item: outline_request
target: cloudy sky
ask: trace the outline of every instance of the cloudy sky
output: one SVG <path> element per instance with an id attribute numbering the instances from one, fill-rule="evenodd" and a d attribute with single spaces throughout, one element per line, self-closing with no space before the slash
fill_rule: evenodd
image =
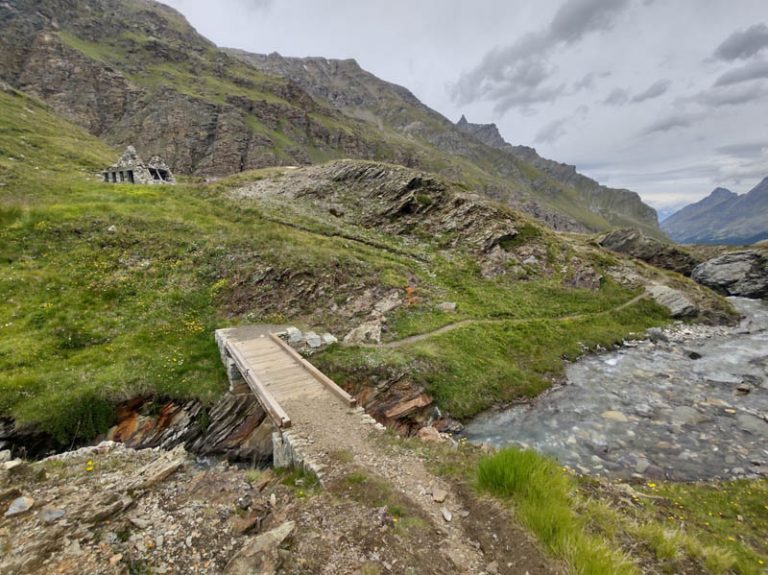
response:
<path id="1" fill-rule="evenodd" d="M 319 56 L 356 59 L 363 67 L 385 79 L 408 87 L 425 103 L 455 121 L 464 113 L 471 122 L 495 122 L 510 143 L 535 146 L 543 156 L 577 165 L 579 170 L 607 185 L 637 190 L 648 203 L 664 210 L 698 200 L 719 185 L 743 194 L 768 175 L 768 0 L 217 0 L 164 0 L 185 14 L 198 30 L 219 45 L 266 53 L 275 51 L 288 56 Z"/>

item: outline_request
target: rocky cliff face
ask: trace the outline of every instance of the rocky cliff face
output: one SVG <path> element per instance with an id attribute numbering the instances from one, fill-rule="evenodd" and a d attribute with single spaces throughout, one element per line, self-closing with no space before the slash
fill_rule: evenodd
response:
<path id="1" fill-rule="evenodd" d="M 562 165 L 523 153 L 511 153 L 499 134 L 465 133 L 471 125 L 458 126 L 421 103 L 410 91 L 366 73 L 354 60 L 295 59 L 273 54 L 266 56 L 219 49 L 196 32 L 177 11 L 150 0 L 21 0 L 0 5 L 0 79 L 49 103 L 57 113 L 117 146 L 134 145 L 146 156 L 161 155 L 176 173 L 220 177 L 247 169 L 278 165 L 305 165 L 337 158 L 376 159 L 429 170 L 465 183 L 495 199 L 534 215 L 555 229 L 576 231 L 601 230 L 617 225 L 638 227 L 653 235 L 659 235 L 654 212 L 630 193 L 611 190 L 561 171 Z"/>
<path id="2" fill-rule="evenodd" d="M 485 192 L 545 220 L 556 229 L 603 229 L 607 226 L 627 226 L 640 228 L 654 236 L 661 236 L 655 211 L 643 203 L 635 192 L 607 188 L 577 173 L 574 167 L 541 158 L 534 150 L 520 146 L 515 147 L 505 142 L 495 125 L 470 124 L 464 117 L 456 125 L 423 104 L 407 89 L 384 81 L 365 71 L 353 60 L 330 60 L 323 58 L 287 58 L 278 54 L 262 55 L 230 50 L 233 55 L 265 72 L 287 78 L 304 88 L 317 99 L 324 100 L 346 114 L 424 142 L 441 151 L 470 161 L 488 175 L 481 184 Z M 417 164 L 429 168 L 429 162 L 416 154 Z"/>
<path id="3" fill-rule="evenodd" d="M 0 7 L 0 78 L 22 90 L 46 101 L 57 113 L 116 145 L 134 144 L 146 155 L 161 155 L 180 173 L 221 176 L 252 168 L 276 165 L 312 163 L 317 157 L 373 156 L 373 146 L 350 126 L 338 126 L 333 110 L 323 110 L 307 93 L 289 82 L 265 76 L 227 56 L 193 30 L 178 12 L 149 0 L 85 0 L 73 3 L 62 0 L 23 1 Z"/>
<path id="4" fill-rule="evenodd" d="M 522 160 L 535 167 L 555 181 L 573 188 L 590 211 L 600 215 L 614 226 L 627 226 L 639 228 L 658 236 L 658 222 L 655 210 L 642 202 L 638 194 L 629 190 L 609 188 L 577 172 L 574 166 L 540 157 L 535 149 L 525 146 L 513 146 L 504 140 L 495 124 L 472 124 L 463 116 L 456 125 L 458 129 L 491 147 L 501 150 L 518 159 Z"/>
<path id="5" fill-rule="evenodd" d="M 698 202 L 685 207 L 665 220 L 661 226 L 671 238 L 681 243 L 722 244 L 752 244 L 768 238 L 768 176 L 748 193 L 740 195 L 723 188 L 716 188 L 709 196 Z"/>

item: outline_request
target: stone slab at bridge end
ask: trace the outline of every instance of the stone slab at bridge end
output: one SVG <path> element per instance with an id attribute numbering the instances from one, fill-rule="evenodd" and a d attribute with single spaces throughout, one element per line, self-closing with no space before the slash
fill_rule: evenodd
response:
<path id="1" fill-rule="evenodd" d="M 268 414 L 275 428 L 273 435 L 273 454 L 275 467 L 297 467 L 313 474 L 322 480 L 331 454 L 346 442 L 340 440 L 355 435 L 363 439 L 372 432 L 382 432 L 385 428 L 357 406 L 357 401 L 281 339 L 278 334 L 282 330 L 277 326 L 254 325 L 216 330 L 215 336 L 230 383 L 230 392 L 236 394 L 253 393 Z M 348 448 L 354 453 L 354 441 Z"/>

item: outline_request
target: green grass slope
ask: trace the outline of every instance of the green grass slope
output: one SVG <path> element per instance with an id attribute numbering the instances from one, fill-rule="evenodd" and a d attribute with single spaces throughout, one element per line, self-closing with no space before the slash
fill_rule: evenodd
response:
<path id="1" fill-rule="evenodd" d="M 379 367 L 415 366 L 414 374 L 442 404 L 458 416 L 469 416 L 495 402 L 539 392 L 561 371 L 561 357 L 578 355 L 583 347 L 616 342 L 628 332 L 665 321 L 663 311 L 642 302 L 616 314 L 605 313 L 637 295 L 609 282 L 598 291 L 564 287 L 561 276 L 484 279 L 472 254 L 441 249 L 432 237 L 410 242 L 380 231 L 352 226 L 340 231 L 329 224 L 326 213 L 295 213 L 267 202 L 234 200 L 227 191 L 245 182 L 267 179 L 279 187 L 284 170 L 262 170 L 211 186 L 185 182 L 173 187 L 108 185 L 101 182 L 97 172 L 112 161 L 116 151 L 51 113 L 42 103 L 12 90 L 0 91 L 0 415 L 37 426 L 64 442 L 100 434 L 112 423 L 114 403 L 139 395 L 215 400 L 227 387 L 212 335 L 215 328 L 244 322 L 309 321 L 340 330 L 349 329 L 331 310 L 361 290 L 404 287 L 409 277 L 417 282 L 419 303 L 392 315 L 390 340 L 431 330 L 454 320 L 431 306 L 446 297 L 459 303 L 460 319 L 492 320 L 396 349 L 335 348 L 320 359 L 352 389 Z M 522 236 L 521 241 L 546 241 L 552 250 L 568 250 L 557 236 L 543 230 Z"/>

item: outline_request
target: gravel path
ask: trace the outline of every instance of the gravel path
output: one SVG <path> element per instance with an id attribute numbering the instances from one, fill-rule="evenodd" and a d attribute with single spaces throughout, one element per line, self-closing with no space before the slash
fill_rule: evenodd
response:
<path id="1" fill-rule="evenodd" d="M 375 344 L 356 344 L 361 347 L 385 349 L 399 348 L 450 332 L 457 329 L 470 325 L 513 324 L 520 324 L 539 319 L 553 319 L 561 321 L 572 321 L 614 313 L 621 311 L 648 297 L 647 293 L 643 293 L 616 307 L 605 311 L 592 314 L 578 314 L 556 318 L 533 318 L 511 319 L 467 319 L 448 324 L 432 331 L 407 337 L 394 341 Z"/>

